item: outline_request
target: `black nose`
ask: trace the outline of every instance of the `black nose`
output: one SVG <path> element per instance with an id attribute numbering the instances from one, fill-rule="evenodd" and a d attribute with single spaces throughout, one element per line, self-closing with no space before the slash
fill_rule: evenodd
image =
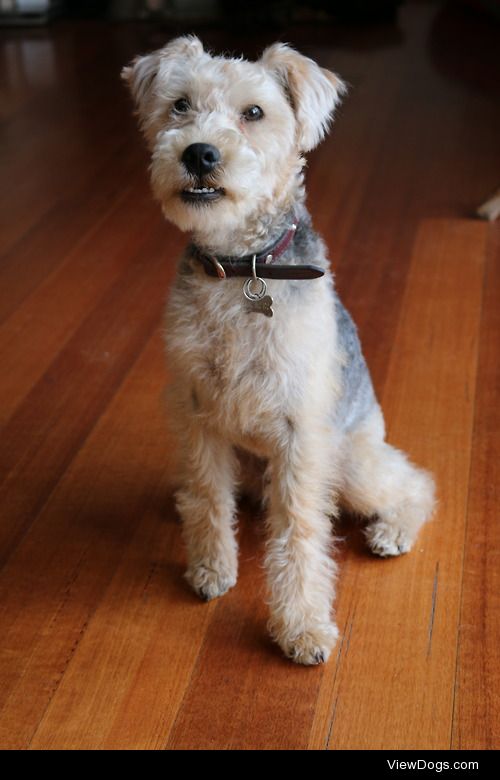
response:
<path id="1" fill-rule="evenodd" d="M 188 172 L 201 178 L 204 175 L 209 173 L 217 164 L 220 160 L 220 153 L 218 149 L 212 145 L 203 143 L 195 143 L 187 147 L 184 151 L 181 159 Z"/>

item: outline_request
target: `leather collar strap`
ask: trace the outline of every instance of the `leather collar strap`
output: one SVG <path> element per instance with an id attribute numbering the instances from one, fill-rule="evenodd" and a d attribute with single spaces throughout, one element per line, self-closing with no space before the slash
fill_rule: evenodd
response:
<path id="1" fill-rule="evenodd" d="M 273 265 L 274 261 L 280 257 L 292 243 L 298 226 L 293 224 L 274 244 L 256 255 L 255 270 L 257 277 L 269 279 L 309 279 L 321 277 L 325 273 L 323 269 L 314 265 L 289 264 Z M 211 256 L 202 252 L 196 245 L 192 244 L 189 251 L 193 257 L 201 262 L 207 275 L 223 279 L 227 277 L 252 277 L 253 254 L 241 257 L 217 256 Z"/>

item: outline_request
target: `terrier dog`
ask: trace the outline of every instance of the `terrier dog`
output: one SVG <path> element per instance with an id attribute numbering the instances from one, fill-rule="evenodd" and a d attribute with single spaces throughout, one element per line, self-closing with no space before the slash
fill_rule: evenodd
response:
<path id="1" fill-rule="evenodd" d="M 257 62 L 210 55 L 195 36 L 179 37 L 158 51 L 136 58 L 122 73 L 132 93 L 143 132 L 152 155 L 150 179 L 166 218 L 191 235 L 191 242 L 180 262 L 166 312 L 167 352 L 173 373 L 171 414 L 182 439 L 182 482 L 176 496 L 188 555 L 187 581 L 206 601 L 221 595 L 237 583 L 237 543 L 235 532 L 237 485 L 256 484 L 254 466 L 265 463 L 263 480 L 268 532 L 265 561 L 269 591 L 270 631 L 286 655 L 295 662 L 310 665 L 327 660 L 338 634 L 331 616 L 335 566 L 331 556 L 332 522 L 341 501 L 352 511 L 369 519 L 364 535 L 373 553 L 392 557 L 409 551 L 423 522 L 431 515 L 434 503 L 434 480 L 385 441 L 384 421 L 360 347 L 356 327 L 336 294 L 324 243 L 313 229 L 305 204 L 304 156 L 322 140 L 345 87 L 340 78 L 281 42 L 270 46 Z"/>

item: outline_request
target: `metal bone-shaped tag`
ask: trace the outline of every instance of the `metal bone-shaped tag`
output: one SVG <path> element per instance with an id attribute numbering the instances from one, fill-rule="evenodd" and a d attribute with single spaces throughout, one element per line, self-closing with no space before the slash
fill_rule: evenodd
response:
<path id="1" fill-rule="evenodd" d="M 245 300 L 245 310 L 249 313 L 261 313 L 268 317 L 272 317 L 274 313 L 272 308 L 273 300 L 270 295 L 264 295 L 262 298 L 250 300 L 250 299 Z"/>
<path id="2" fill-rule="evenodd" d="M 268 317 L 272 317 L 274 313 L 272 307 L 273 301 L 272 297 L 266 294 L 267 288 L 266 282 L 262 279 L 256 276 L 255 267 L 255 256 L 254 254 L 252 266 L 252 277 L 246 280 L 243 289 L 245 300 L 245 310 L 249 313 L 261 313 Z"/>

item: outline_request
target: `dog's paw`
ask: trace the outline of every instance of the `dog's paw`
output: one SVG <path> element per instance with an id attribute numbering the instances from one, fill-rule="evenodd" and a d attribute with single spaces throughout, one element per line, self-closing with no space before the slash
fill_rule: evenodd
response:
<path id="1" fill-rule="evenodd" d="M 395 525 L 381 519 L 378 519 L 365 529 L 365 537 L 370 548 L 373 553 L 381 557 L 389 557 L 398 556 L 408 552 L 411 548 L 413 544 L 413 540 L 407 531 Z"/>
<path id="2" fill-rule="evenodd" d="M 279 642 L 286 656 L 296 663 L 304 665 L 317 665 L 327 661 L 338 637 L 338 631 L 336 626 L 332 623 L 307 630 L 290 640 L 282 638 Z"/>
<path id="3" fill-rule="evenodd" d="M 206 601 L 209 601 L 222 595 L 236 584 L 236 575 L 214 569 L 202 564 L 194 567 L 190 567 L 186 573 L 185 578 L 200 598 Z"/>

